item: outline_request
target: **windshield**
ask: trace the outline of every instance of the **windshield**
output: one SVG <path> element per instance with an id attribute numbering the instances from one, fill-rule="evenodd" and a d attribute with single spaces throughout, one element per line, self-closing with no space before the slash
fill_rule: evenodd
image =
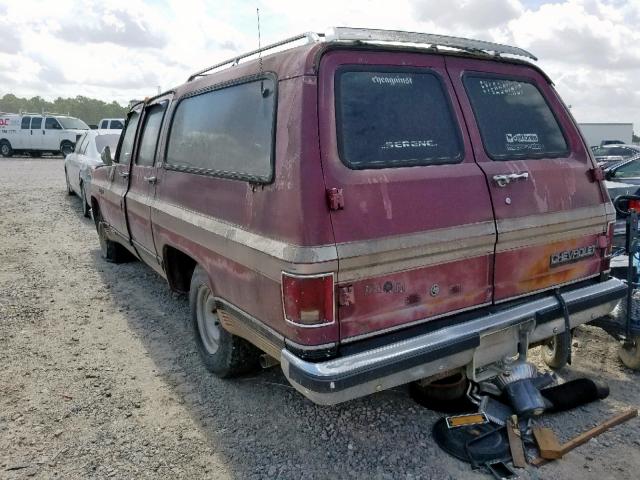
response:
<path id="1" fill-rule="evenodd" d="M 103 135 L 100 135 L 95 138 L 95 142 L 98 153 L 102 153 L 105 146 L 109 146 L 112 155 L 112 157 L 116 149 L 120 135 L 118 134 L 107 134 Z"/>
<path id="2" fill-rule="evenodd" d="M 73 129 L 88 130 L 89 126 L 81 120 L 73 117 L 56 117 L 64 129 Z"/>

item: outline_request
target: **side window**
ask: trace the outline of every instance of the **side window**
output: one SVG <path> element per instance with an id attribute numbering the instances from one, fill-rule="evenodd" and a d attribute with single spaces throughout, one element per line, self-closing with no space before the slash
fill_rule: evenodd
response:
<path id="1" fill-rule="evenodd" d="M 84 154 L 86 143 L 87 138 L 87 134 L 83 134 L 77 142 L 76 145 L 75 152 L 79 154 Z"/>
<path id="2" fill-rule="evenodd" d="M 139 143 L 139 148 L 136 160 L 136 165 L 147 166 L 153 166 L 155 161 L 155 157 L 159 133 L 167 103 L 167 102 L 151 106 L 146 110 L 144 123 Z"/>
<path id="3" fill-rule="evenodd" d="M 62 129 L 61 125 L 59 123 L 56 119 L 51 117 L 47 117 L 45 120 L 45 129 Z"/>
<path id="4" fill-rule="evenodd" d="M 31 129 L 41 129 L 42 125 L 42 117 L 33 117 L 31 120 Z"/>
<path id="5" fill-rule="evenodd" d="M 485 76 L 465 75 L 463 82 L 474 112 L 486 152 L 494 160 L 511 160 L 562 156 L 568 153 L 568 147 L 560 127 L 550 107 L 535 84 L 523 81 Z"/>
<path id="6" fill-rule="evenodd" d="M 174 113 L 168 145 L 166 162 L 169 168 L 210 174 L 218 176 L 264 182 L 270 182 L 273 176 L 272 158 L 273 150 L 273 132 L 275 116 L 275 85 L 271 77 L 259 80 L 226 87 L 186 98 L 179 103 Z"/>
<path id="7" fill-rule="evenodd" d="M 118 163 L 123 163 L 127 164 L 130 162 L 136 131 L 140 117 L 140 111 L 135 111 L 130 114 L 128 121 L 127 126 L 115 158 L 116 158 Z"/>
<path id="8" fill-rule="evenodd" d="M 107 120 L 103 120 L 101 123 L 100 128 L 103 129 L 107 129 L 108 127 L 108 122 Z"/>
<path id="9" fill-rule="evenodd" d="M 123 124 L 120 120 L 112 120 L 110 124 L 109 129 L 122 129 L 124 125 Z"/>
<path id="10" fill-rule="evenodd" d="M 21 123 L 21 129 L 30 129 L 30 127 L 31 117 L 27 116 L 25 117 L 23 117 Z"/>
<path id="11" fill-rule="evenodd" d="M 640 177 L 640 161 L 636 161 L 634 160 L 621 167 L 617 168 L 615 172 L 615 178 L 633 178 Z"/>
<path id="12" fill-rule="evenodd" d="M 335 83 L 336 93 L 336 122 L 339 154 L 342 161 L 348 167 L 354 169 L 390 168 L 447 164 L 462 162 L 462 146 L 457 125 L 453 115 L 448 97 L 439 78 L 427 69 L 379 68 L 373 70 L 354 67 L 344 67 L 336 73 Z"/>

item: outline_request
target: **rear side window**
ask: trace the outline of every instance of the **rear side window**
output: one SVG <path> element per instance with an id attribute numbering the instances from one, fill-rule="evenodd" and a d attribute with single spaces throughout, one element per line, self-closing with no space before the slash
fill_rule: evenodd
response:
<path id="1" fill-rule="evenodd" d="M 454 119 L 449 99 L 439 78 L 425 69 L 399 69 L 346 67 L 338 70 L 336 77 L 336 119 L 340 159 L 349 167 L 355 169 L 381 168 L 456 163 L 462 160 L 462 148 L 459 130 Z"/>
<path id="2" fill-rule="evenodd" d="M 568 153 L 567 144 L 559 125 L 552 111 L 539 90 L 534 84 L 524 81 L 483 76 L 464 76 L 464 84 L 475 114 L 486 152 L 494 160 L 505 160 L 564 156 Z"/>
<path id="3" fill-rule="evenodd" d="M 21 123 L 21 129 L 30 129 L 30 123 L 31 117 L 23 117 Z"/>
<path id="4" fill-rule="evenodd" d="M 178 104 L 173 119 L 167 149 L 167 163 L 169 168 L 211 174 L 218 176 L 264 182 L 271 181 L 273 174 L 272 160 L 275 113 L 275 96 L 274 81 L 270 78 L 230 86 L 186 98 Z"/>
<path id="5" fill-rule="evenodd" d="M 136 165 L 147 166 L 153 166 L 155 161 L 156 148 L 161 125 L 167 103 L 163 102 L 162 104 L 154 105 L 150 107 L 146 110 L 146 116 L 139 143 L 139 151 L 136 160 Z"/>
<path id="6" fill-rule="evenodd" d="M 108 122 L 107 120 L 103 120 L 101 123 L 101 124 L 100 128 L 103 129 L 107 129 L 108 127 Z"/>
<path id="7" fill-rule="evenodd" d="M 109 128 L 112 129 L 122 129 L 123 127 L 123 123 L 119 120 L 112 120 L 110 125 Z"/>
<path id="8" fill-rule="evenodd" d="M 31 121 L 31 129 L 41 129 L 42 125 L 42 118 L 40 117 L 33 117 Z"/>

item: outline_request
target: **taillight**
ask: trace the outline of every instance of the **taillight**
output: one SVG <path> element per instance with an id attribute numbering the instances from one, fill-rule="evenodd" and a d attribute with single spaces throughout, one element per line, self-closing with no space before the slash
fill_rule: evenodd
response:
<path id="1" fill-rule="evenodd" d="M 640 213 L 640 200 L 629 200 L 628 203 L 628 210 L 632 210 L 632 209 L 639 213 Z"/>
<path id="2" fill-rule="evenodd" d="M 295 275 L 282 272 L 282 292 L 285 320 L 298 326 L 305 327 L 317 327 L 332 324 L 335 319 L 334 296 L 334 279 L 333 274 L 309 275 Z"/>

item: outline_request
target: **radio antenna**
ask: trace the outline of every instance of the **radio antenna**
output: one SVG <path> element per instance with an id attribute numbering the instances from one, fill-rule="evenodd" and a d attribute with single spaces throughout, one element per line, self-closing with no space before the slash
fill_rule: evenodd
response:
<path id="1" fill-rule="evenodd" d="M 261 38 L 260 21 L 260 17 L 259 8 L 256 8 L 257 18 L 258 43 L 258 53 L 259 65 L 260 75 L 263 75 L 264 71 L 263 70 L 263 63 L 261 55 Z"/>

